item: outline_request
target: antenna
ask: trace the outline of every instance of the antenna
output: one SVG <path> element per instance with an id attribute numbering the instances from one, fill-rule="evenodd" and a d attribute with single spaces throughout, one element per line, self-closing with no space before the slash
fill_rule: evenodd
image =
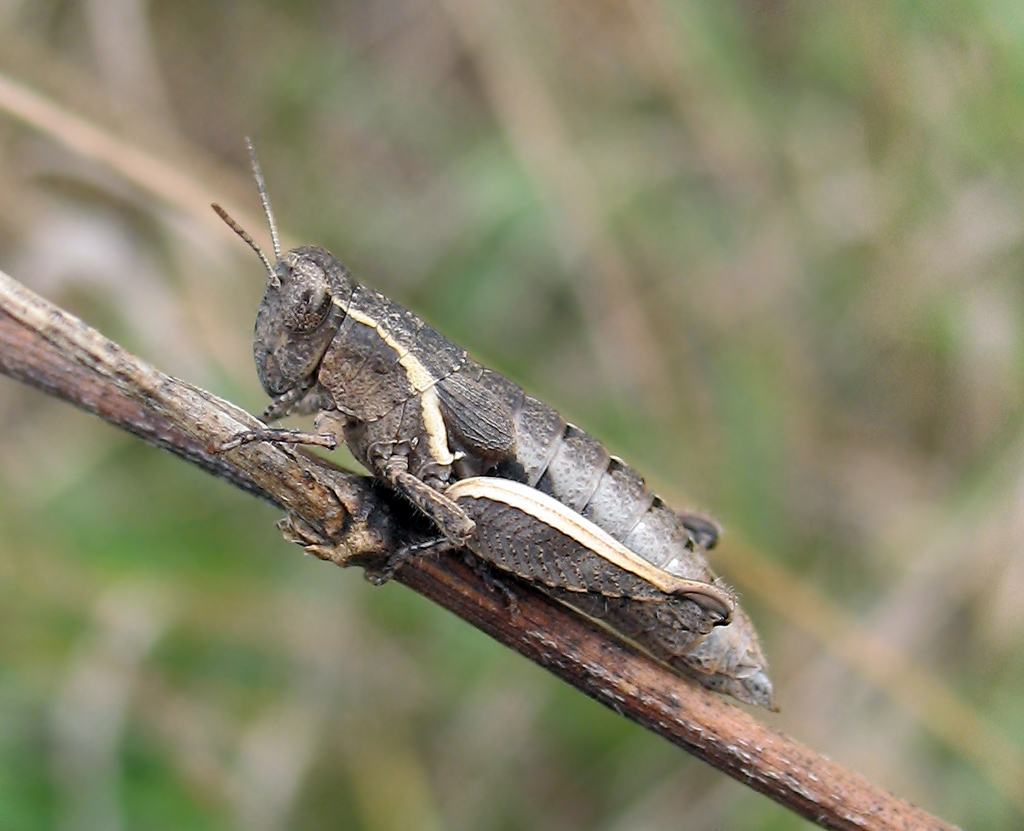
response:
<path id="1" fill-rule="evenodd" d="M 269 227 L 276 261 L 281 259 L 281 251 L 280 240 L 259 161 L 251 138 L 246 137 L 246 143 L 249 153 L 253 172 Z M 215 203 L 211 207 L 228 226 L 254 250 L 261 260 L 267 271 L 270 283 L 276 288 L 280 288 L 280 281 L 274 270 L 274 266 L 249 233 L 242 228 L 222 207 Z"/>
<path id="2" fill-rule="evenodd" d="M 275 273 L 273 265 L 248 232 L 241 227 L 220 205 L 213 203 L 211 207 L 229 227 L 253 249 L 259 257 L 264 265 L 267 271 L 270 283 L 276 288 L 280 288 L 280 281 Z"/>
<path id="3" fill-rule="evenodd" d="M 281 255 L 280 240 L 276 224 L 270 204 L 265 182 L 256 152 L 251 138 L 246 137 L 246 143 L 250 154 L 251 164 L 261 200 L 269 226 L 275 258 L 279 260 Z"/>

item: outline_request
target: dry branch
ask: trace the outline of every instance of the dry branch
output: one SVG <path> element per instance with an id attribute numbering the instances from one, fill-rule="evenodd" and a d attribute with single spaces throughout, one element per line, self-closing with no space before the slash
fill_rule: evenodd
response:
<path id="1" fill-rule="evenodd" d="M 247 444 L 220 456 L 208 448 L 259 422 L 232 404 L 162 373 L 0 272 L 0 371 L 95 414 L 249 492 L 277 504 L 289 513 L 281 525 L 284 534 L 320 557 L 343 566 L 357 564 L 372 569 L 415 533 L 405 512 L 368 479 L 339 470 L 293 449 L 262 443 Z M 682 680 L 539 592 L 517 583 L 518 615 L 510 614 L 503 599 L 489 591 L 480 577 L 453 557 L 411 563 L 400 570 L 396 578 L 589 695 L 792 810 L 826 828 L 889 831 L 916 829 L 949 829 L 954 827 L 895 797 L 707 691 Z"/>

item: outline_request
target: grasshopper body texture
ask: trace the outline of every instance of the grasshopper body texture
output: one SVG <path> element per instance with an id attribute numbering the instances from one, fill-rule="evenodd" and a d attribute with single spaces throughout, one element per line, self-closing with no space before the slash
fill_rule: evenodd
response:
<path id="1" fill-rule="evenodd" d="M 705 516 L 675 513 L 647 488 L 639 474 L 606 451 L 603 445 L 502 375 L 474 362 L 464 349 L 379 292 L 358 283 L 332 255 L 318 247 L 303 247 L 281 254 L 259 167 L 252 158 L 274 238 L 276 262 L 271 263 L 245 232 L 217 210 L 263 258 L 269 277 L 255 326 L 254 353 L 259 377 L 272 402 L 264 417 L 269 421 L 291 413 L 318 413 L 318 432 L 334 433 L 373 474 L 404 495 L 437 526 L 441 548 L 466 547 L 497 568 L 535 584 L 589 616 L 599 620 L 689 678 L 747 702 L 773 707 L 766 663 L 752 623 L 711 570 L 704 555 L 717 541 L 719 527 Z M 278 438 L 273 431 L 259 431 L 241 440 Z"/>

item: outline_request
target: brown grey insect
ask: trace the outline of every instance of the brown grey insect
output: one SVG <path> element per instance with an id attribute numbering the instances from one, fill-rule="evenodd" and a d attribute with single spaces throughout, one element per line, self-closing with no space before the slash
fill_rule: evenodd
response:
<path id="1" fill-rule="evenodd" d="M 702 552 L 717 542 L 718 526 L 703 515 L 677 514 L 647 489 L 640 475 L 608 453 L 602 444 L 500 374 L 473 361 L 462 348 L 381 293 L 358 283 L 330 253 L 310 245 L 282 253 L 262 174 L 250 142 L 253 169 L 271 231 L 276 262 L 272 263 L 247 233 L 215 204 L 214 209 L 260 256 L 269 278 L 255 324 L 254 355 L 260 380 L 272 400 L 263 417 L 269 422 L 290 413 L 318 414 L 316 434 L 267 429 L 242 434 L 223 448 L 254 440 L 306 442 L 330 446 L 340 438 L 370 471 L 405 496 L 437 526 L 442 542 L 420 548 L 463 547 L 472 541 L 478 524 L 446 490 L 460 480 L 487 474 L 514 481 L 549 497 L 635 555 L 615 592 L 608 591 L 607 557 L 592 551 L 591 562 L 604 562 L 605 571 L 562 558 L 564 574 L 544 584 L 549 591 L 568 593 L 577 609 L 603 620 L 670 664 L 678 658 L 686 671 L 708 686 L 765 706 L 772 706 L 771 684 L 753 626 L 714 576 Z M 651 582 L 639 575 L 654 569 L 663 579 L 704 585 L 703 591 L 667 592 L 674 601 L 657 607 L 674 610 L 663 620 L 650 612 Z M 550 514 L 532 516 L 533 533 L 544 533 L 555 520 Z M 485 533 L 493 537 L 513 513 L 507 505 L 505 511 Z M 419 552 L 409 548 L 392 565 Z"/>

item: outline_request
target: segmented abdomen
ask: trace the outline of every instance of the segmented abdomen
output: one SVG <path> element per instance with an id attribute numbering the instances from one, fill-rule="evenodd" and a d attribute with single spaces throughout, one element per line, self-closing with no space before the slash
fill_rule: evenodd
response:
<path id="1" fill-rule="evenodd" d="M 474 365 L 465 367 L 460 371 L 470 373 L 508 407 L 516 427 L 516 461 L 522 466 L 526 483 L 551 496 L 579 513 L 654 565 L 685 578 L 713 582 L 716 577 L 694 548 L 692 538 L 679 517 L 648 490 L 641 476 L 624 462 L 611 456 L 598 440 L 563 419 L 556 410 L 528 395 L 518 385 L 496 372 Z"/>
<path id="2" fill-rule="evenodd" d="M 611 456 L 598 440 L 566 421 L 554 409 L 532 397 L 504 376 L 471 363 L 460 369 L 496 395 L 510 409 L 516 429 L 516 461 L 522 466 L 526 483 L 550 495 L 576 511 L 657 567 L 679 577 L 720 584 L 679 516 L 648 490 L 641 476 L 624 462 Z M 737 604 L 731 624 L 715 627 L 704 639 L 664 616 L 679 615 L 679 609 L 671 605 L 657 606 L 620 599 L 557 592 L 563 601 L 601 620 L 710 689 L 728 693 L 741 700 L 770 708 L 774 707 L 772 686 L 767 674 L 767 665 L 753 623 Z"/>

